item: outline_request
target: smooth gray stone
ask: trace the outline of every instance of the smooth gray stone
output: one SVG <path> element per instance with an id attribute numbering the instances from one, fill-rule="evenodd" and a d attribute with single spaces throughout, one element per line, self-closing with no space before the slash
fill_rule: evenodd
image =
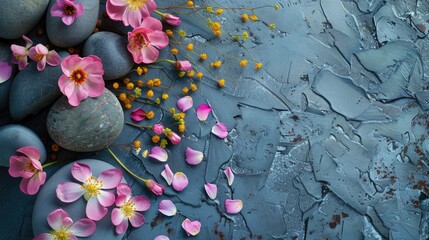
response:
<path id="1" fill-rule="evenodd" d="M 5 61 L 7 62 L 12 66 L 13 70 L 12 75 L 9 80 L 0 84 L 0 112 L 7 109 L 9 104 L 9 91 L 12 84 L 13 77 L 16 72 L 17 68 L 16 65 L 11 63 L 11 58 L 12 54 L 10 49 L 10 45 L 0 42 L 0 61 Z"/>
<path id="2" fill-rule="evenodd" d="M 115 33 L 109 32 L 97 32 L 90 36 L 86 41 L 83 47 L 83 56 L 96 55 L 101 59 L 103 64 L 104 72 L 103 78 L 106 80 L 110 80 L 119 78 L 125 75 L 130 71 L 134 64 L 131 54 L 127 50 L 127 40 L 119 35 Z"/>
<path id="3" fill-rule="evenodd" d="M 42 233 L 49 233 L 51 229 L 47 222 L 47 216 L 54 210 L 60 208 L 66 211 L 74 222 L 86 217 L 86 212 L 85 212 L 87 201 L 82 197 L 71 203 L 64 203 L 59 200 L 56 195 L 56 188 L 58 184 L 65 182 L 71 182 L 80 183 L 71 176 L 71 169 L 73 162 L 65 166 L 52 175 L 41 188 L 39 192 L 33 209 L 32 221 L 34 237 Z M 116 234 L 114 225 L 111 222 L 110 217 L 113 206 L 111 206 L 105 217 L 96 223 L 96 230 L 92 236 L 83 239 L 90 240 L 100 240 L 98 239 L 109 240 L 122 239 L 124 234 Z M 103 161 L 92 159 L 77 160 L 76 162 L 88 164 L 91 168 L 93 176 L 98 177 L 102 171 L 111 169 L 115 167 Z M 105 191 L 116 193 L 115 189 Z M 126 183 L 123 178 L 122 182 Z"/>
<path id="4" fill-rule="evenodd" d="M 41 141 L 38 136 L 31 130 L 21 125 L 15 124 L 11 124 L 0 127 L 0 166 L 9 167 L 9 160 L 10 156 L 15 155 L 18 148 L 29 146 L 33 146 L 37 148 L 40 152 L 41 156 L 41 162 L 45 161 L 47 156 L 44 144 Z"/>
<path id="5" fill-rule="evenodd" d="M 0 37 L 7 39 L 16 39 L 26 34 L 37 24 L 44 14 L 50 0 L 2 0 L 0 3 Z"/>
<path id="6" fill-rule="evenodd" d="M 54 67 L 47 64 L 43 71 L 38 71 L 36 67 L 37 63 L 32 61 L 28 66 L 17 74 L 10 89 L 9 102 L 10 115 L 14 120 L 19 121 L 24 119 L 29 116 L 37 114 L 44 108 L 52 104 L 61 94 L 61 92 L 58 86 L 58 79 L 63 74 L 60 64 Z M 67 56 L 69 56 L 68 52 L 59 52 L 62 59 Z"/>
<path id="7" fill-rule="evenodd" d="M 66 96 L 61 97 L 52 107 L 47 118 L 47 128 L 50 136 L 55 142 L 66 149 L 78 152 L 86 152 L 97 151 L 107 147 L 114 142 L 121 132 L 124 124 L 124 117 L 122 108 L 116 96 L 110 90 L 105 89 L 102 96 L 95 98 L 88 98 L 80 103 L 76 108 L 70 105 Z"/>
<path id="8" fill-rule="evenodd" d="M 76 19 L 72 24 L 68 26 L 63 23 L 61 17 L 54 17 L 49 14 L 51 8 L 56 2 L 56 0 L 51 0 L 48 9 L 48 13 L 46 16 L 46 29 L 49 40 L 55 45 L 59 47 L 70 47 L 78 44 L 82 42 L 91 35 L 96 25 L 98 16 L 99 9 L 99 5 L 100 5 L 98 0 L 78 0 L 74 3 L 82 3 L 84 10 L 84 14 Z"/>

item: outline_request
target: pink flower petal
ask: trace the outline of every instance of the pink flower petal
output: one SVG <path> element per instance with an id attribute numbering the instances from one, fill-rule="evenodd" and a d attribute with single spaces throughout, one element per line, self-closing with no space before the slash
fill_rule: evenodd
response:
<path id="1" fill-rule="evenodd" d="M 77 180 L 81 182 L 86 182 L 84 181 L 88 179 L 92 176 L 92 172 L 91 169 L 89 165 L 83 163 L 75 162 L 73 165 L 71 169 L 71 173 L 73 177 Z"/>
<path id="2" fill-rule="evenodd" d="M 31 160 L 40 161 L 40 154 L 39 150 L 35 147 L 31 146 L 26 146 L 28 147 L 23 147 L 16 150 L 16 151 L 21 153 L 25 155 L 31 159 Z M 43 170 L 40 168 L 38 168 L 38 170 Z"/>
<path id="3" fill-rule="evenodd" d="M 233 184 L 234 179 L 234 175 L 230 167 L 228 167 L 225 171 L 224 169 L 224 173 L 227 179 L 229 187 L 230 186 Z"/>
<path id="4" fill-rule="evenodd" d="M 152 63 L 158 59 L 159 53 L 158 49 L 157 49 L 153 46 L 152 45 L 148 45 L 148 46 L 141 48 L 142 60 L 143 63 L 148 64 Z"/>
<path id="5" fill-rule="evenodd" d="M 225 206 L 227 213 L 232 214 L 236 214 L 240 212 L 242 210 L 243 204 L 242 200 L 236 200 L 226 199 L 225 202 Z"/>
<path id="6" fill-rule="evenodd" d="M 182 227 L 186 232 L 188 236 L 195 236 L 200 232 L 201 224 L 199 221 L 190 221 L 187 217 L 182 223 Z"/>
<path id="7" fill-rule="evenodd" d="M 113 193 L 101 190 L 100 189 L 98 196 L 97 194 L 97 199 L 101 205 L 105 207 L 108 207 L 114 204 L 112 203 L 115 203 L 115 195 Z"/>
<path id="8" fill-rule="evenodd" d="M 205 190 L 210 199 L 214 200 L 216 198 L 217 194 L 217 186 L 216 184 L 208 183 L 204 185 Z"/>
<path id="9" fill-rule="evenodd" d="M 103 184 L 102 189 L 112 189 L 117 187 L 118 185 L 122 180 L 122 171 L 116 168 L 112 169 L 111 169 L 103 171 L 97 179 L 103 181 Z"/>
<path id="10" fill-rule="evenodd" d="M 155 146 L 150 150 L 150 154 L 148 156 L 153 158 L 161 162 L 166 162 L 168 159 L 168 155 L 165 149 L 161 147 L 157 146 Z"/>
<path id="11" fill-rule="evenodd" d="M 220 138 L 226 138 L 228 134 L 228 131 L 226 126 L 225 123 L 219 122 L 220 123 L 216 123 L 212 128 L 211 132 Z"/>
<path id="12" fill-rule="evenodd" d="M 145 221 L 145 219 L 143 215 L 137 212 L 135 212 L 131 218 L 129 220 L 132 226 L 135 227 L 139 227 L 143 225 Z"/>
<path id="13" fill-rule="evenodd" d="M 121 224 L 125 217 L 122 213 L 120 209 L 118 208 L 114 208 L 112 211 L 111 216 L 111 220 L 113 225 L 118 226 L 120 224 Z"/>
<path id="14" fill-rule="evenodd" d="M 63 226 L 69 226 L 73 223 L 72 222 L 67 212 L 60 208 L 51 212 L 47 217 L 47 221 L 49 225 L 52 229 L 59 229 Z"/>
<path id="15" fill-rule="evenodd" d="M 143 21 L 140 26 L 143 27 L 148 28 L 153 30 L 162 31 L 162 25 L 161 21 L 155 18 L 151 17 L 145 17 Z"/>
<path id="16" fill-rule="evenodd" d="M 20 183 L 20 190 L 25 194 L 29 195 L 28 191 L 27 191 L 29 183 L 29 182 L 31 178 L 23 178 Z"/>
<path id="17" fill-rule="evenodd" d="M 66 15 L 62 17 L 62 21 L 65 25 L 69 26 L 73 23 L 75 19 L 75 15 Z"/>
<path id="18" fill-rule="evenodd" d="M 131 201 L 135 203 L 136 211 L 145 211 L 149 209 L 150 207 L 150 202 L 149 198 L 148 198 L 144 196 L 136 196 L 131 198 Z"/>
<path id="19" fill-rule="evenodd" d="M 40 187 L 40 186 L 44 184 L 46 179 L 46 172 L 42 172 L 38 171 L 30 178 L 27 187 L 27 194 L 32 195 L 36 194 L 38 191 Z"/>
<path id="20" fill-rule="evenodd" d="M 126 199 L 127 200 L 131 198 L 132 192 L 131 194 L 131 189 L 129 185 L 125 183 L 120 183 L 117 187 L 117 193 L 118 197 L 120 195 L 125 195 Z"/>
<path id="21" fill-rule="evenodd" d="M 177 191 L 183 191 L 187 186 L 189 182 L 187 176 L 182 172 L 178 172 L 174 175 L 172 183 L 173 189 L 175 189 Z"/>
<path id="22" fill-rule="evenodd" d="M 55 240 L 53 236 L 51 234 L 47 233 L 43 233 L 39 235 L 32 239 L 35 240 Z"/>
<path id="23" fill-rule="evenodd" d="M 188 164 L 193 165 L 198 165 L 202 161 L 204 156 L 202 152 L 195 150 L 189 147 L 187 147 L 185 154 L 185 159 Z"/>
<path id="24" fill-rule="evenodd" d="M 97 221 L 101 220 L 107 213 L 108 209 L 100 204 L 97 198 L 98 197 L 90 197 L 88 200 L 86 208 L 86 214 L 88 218 L 92 220 Z"/>
<path id="25" fill-rule="evenodd" d="M 188 61 L 177 61 L 176 60 L 175 65 L 176 70 L 181 71 L 187 71 L 191 69 L 192 69 L 192 64 Z"/>
<path id="26" fill-rule="evenodd" d="M 171 200 L 163 200 L 159 203 L 158 208 L 159 212 L 167 216 L 174 216 L 177 212 L 176 206 L 174 204 Z"/>
<path id="27" fill-rule="evenodd" d="M 116 206 L 120 207 L 121 206 L 132 197 L 128 198 L 126 195 L 120 194 L 116 197 L 116 198 L 115 202 Z"/>
<path id="28" fill-rule="evenodd" d="M 154 125 L 153 125 L 152 129 L 157 135 L 158 133 L 158 135 L 163 133 L 164 129 L 163 125 L 161 124 L 156 124 Z"/>
<path id="29" fill-rule="evenodd" d="M 168 185 L 172 185 L 171 184 L 173 180 L 173 175 L 174 177 L 173 173 L 170 168 L 168 164 L 166 164 L 164 168 L 166 168 L 161 172 L 161 176 L 163 176 L 163 177 L 166 181 Z"/>
<path id="30" fill-rule="evenodd" d="M 180 111 L 184 112 L 193 107 L 193 101 L 191 96 L 186 96 L 181 98 L 177 101 L 177 106 Z"/>
<path id="31" fill-rule="evenodd" d="M 141 108 L 137 108 L 132 111 L 130 115 L 131 119 L 137 122 L 139 122 L 145 119 L 146 117 L 146 111 Z"/>
<path id="32" fill-rule="evenodd" d="M 212 110 L 212 108 L 207 104 L 201 104 L 196 108 L 197 117 L 200 121 L 204 121 L 207 120 L 208 116 Z"/>
<path id="33" fill-rule="evenodd" d="M 145 181 L 145 184 L 149 190 L 150 190 L 156 195 L 162 195 L 164 190 L 165 190 L 165 187 L 158 183 L 150 179 Z"/>
<path id="34" fill-rule="evenodd" d="M 8 170 L 9 174 L 13 177 L 20 177 L 29 178 L 33 176 L 34 174 L 28 166 L 28 165 L 32 163 L 30 159 L 23 156 L 19 156 L 13 155 L 9 158 L 10 166 Z"/>
<path id="35" fill-rule="evenodd" d="M 37 62 L 37 67 L 38 71 L 43 71 L 46 65 L 46 56 L 44 56 L 41 60 Z"/>
<path id="36" fill-rule="evenodd" d="M 95 222 L 89 219 L 80 219 L 70 227 L 70 230 L 73 234 L 74 235 L 78 237 L 87 237 L 91 235 L 95 232 L 96 228 L 96 226 Z"/>
<path id="37" fill-rule="evenodd" d="M 158 235 L 158 236 L 153 239 L 155 240 L 170 240 L 167 236 L 163 235 Z"/>
<path id="38" fill-rule="evenodd" d="M 6 62 L 0 61 L 0 84 L 6 81 L 11 77 L 12 73 L 12 67 Z"/>
<path id="39" fill-rule="evenodd" d="M 169 41 L 168 35 L 165 32 L 157 30 L 147 34 L 152 46 L 156 47 L 158 49 L 162 49 L 166 47 L 168 45 Z"/>
<path id="40" fill-rule="evenodd" d="M 120 224 L 116 226 L 115 231 L 117 234 L 121 234 L 125 232 L 127 230 L 129 223 L 128 225 L 128 220 L 127 218 L 123 218 L 121 223 Z"/>
<path id="41" fill-rule="evenodd" d="M 58 53 L 54 50 L 50 50 L 46 56 L 46 60 L 48 64 L 52 66 L 56 66 L 60 64 L 61 60 L 61 58 Z"/>
<path id="42" fill-rule="evenodd" d="M 81 187 L 81 185 L 73 182 L 65 182 L 57 185 L 56 192 L 57 197 L 63 202 L 68 203 L 76 201 L 76 200 L 82 196 L 85 192 Z"/>

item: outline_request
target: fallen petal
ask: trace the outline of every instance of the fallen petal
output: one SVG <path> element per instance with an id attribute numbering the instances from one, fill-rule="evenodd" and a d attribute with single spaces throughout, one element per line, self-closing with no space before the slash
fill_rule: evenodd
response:
<path id="1" fill-rule="evenodd" d="M 181 98 L 177 101 L 177 106 L 180 111 L 184 112 L 193 107 L 193 101 L 192 97 L 188 96 L 186 96 Z"/>
<path id="2" fill-rule="evenodd" d="M 177 191 L 183 191 L 187 186 L 189 182 L 187 176 L 182 172 L 178 172 L 174 175 L 172 183 L 173 189 L 175 189 Z"/>
<path id="3" fill-rule="evenodd" d="M 169 238 L 167 236 L 163 235 L 158 235 L 158 236 L 153 239 L 156 240 L 169 240 Z"/>
<path id="4" fill-rule="evenodd" d="M 205 121 L 208 117 L 208 116 L 212 110 L 212 108 L 207 104 L 201 104 L 197 107 L 196 111 L 197 117 L 200 121 Z"/>
<path id="5" fill-rule="evenodd" d="M 153 158 L 161 162 L 166 162 L 168 159 L 168 155 L 165 149 L 161 147 L 157 146 L 155 146 L 150 150 L 150 154 L 148 156 Z"/>
<path id="6" fill-rule="evenodd" d="M 182 223 L 182 227 L 186 232 L 188 236 L 195 236 L 200 232 L 201 224 L 199 221 L 190 221 L 187 217 Z"/>
<path id="7" fill-rule="evenodd" d="M 174 204 L 171 200 L 162 200 L 159 204 L 158 209 L 161 213 L 167 216 L 174 216 L 177 212 L 176 206 Z"/>
<path id="8" fill-rule="evenodd" d="M 230 187 L 233 183 L 234 179 L 234 175 L 230 167 L 228 167 L 225 171 L 224 169 L 225 177 L 226 175 L 228 182 L 228 184 Z"/>
<path id="9" fill-rule="evenodd" d="M 216 184 L 208 183 L 204 185 L 205 190 L 210 199 L 214 200 L 216 198 L 217 194 L 217 186 Z"/>
<path id="10" fill-rule="evenodd" d="M 95 232 L 96 228 L 96 226 L 95 222 L 89 219 L 81 219 L 76 222 L 70 227 L 70 230 L 73 234 L 74 235 L 78 237 L 87 237 L 91 235 Z"/>
<path id="11" fill-rule="evenodd" d="M 0 62 L 0 84 L 8 80 L 10 77 L 12 73 L 12 67 L 6 62 Z"/>
<path id="12" fill-rule="evenodd" d="M 202 152 L 195 150 L 189 147 L 187 147 L 185 154 L 185 159 L 188 164 L 192 165 L 196 165 L 200 163 L 203 159 L 204 156 Z"/>
<path id="13" fill-rule="evenodd" d="M 220 138 L 224 138 L 227 137 L 228 133 L 227 127 L 226 127 L 225 123 L 219 122 L 220 123 L 216 123 L 212 128 L 211 132 Z"/>
<path id="14" fill-rule="evenodd" d="M 243 204 L 242 200 L 236 200 L 226 199 L 225 202 L 225 206 L 227 213 L 231 214 L 235 214 L 239 213 L 242 209 L 243 208 Z"/>
<path id="15" fill-rule="evenodd" d="M 146 117 L 146 111 L 140 108 L 136 108 L 138 109 L 134 109 L 131 113 L 130 116 L 134 121 L 139 122 L 145 119 Z"/>
<path id="16" fill-rule="evenodd" d="M 173 173 L 169 167 L 168 163 L 167 165 L 166 163 L 165 168 L 161 173 L 161 177 L 162 175 L 163 177 L 166 181 L 168 185 L 171 185 L 174 176 Z"/>

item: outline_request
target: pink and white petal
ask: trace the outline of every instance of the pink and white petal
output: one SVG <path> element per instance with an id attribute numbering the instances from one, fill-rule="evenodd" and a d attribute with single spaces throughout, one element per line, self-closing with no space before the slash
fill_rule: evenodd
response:
<path id="1" fill-rule="evenodd" d="M 76 14 L 75 12 L 76 18 L 80 17 L 84 14 L 84 10 L 83 5 L 82 3 L 79 3 L 75 5 L 76 9 Z"/>
<path id="2" fill-rule="evenodd" d="M 66 89 L 69 89 L 71 85 L 72 88 L 73 87 L 76 85 L 64 74 L 62 75 L 61 75 L 58 81 L 58 85 L 62 93 L 67 96 L 66 93 Z"/>
<path id="3" fill-rule="evenodd" d="M 76 236 L 79 237 L 87 237 L 91 235 L 95 232 L 96 228 L 96 226 L 95 222 L 89 219 L 85 219 L 85 218 L 79 220 L 72 225 L 69 230 Z"/>
<path id="4" fill-rule="evenodd" d="M 133 121 L 139 122 L 145 119 L 146 117 L 146 111 L 143 109 L 141 108 L 137 108 L 133 110 L 132 111 L 130 115 L 130 117 L 131 117 Z"/>
<path id="5" fill-rule="evenodd" d="M 30 158 L 30 162 L 32 166 L 32 167 L 40 171 L 44 170 L 43 169 L 43 167 L 40 161 L 41 160 L 31 159 Z"/>
<path id="6" fill-rule="evenodd" d="M 88 200 L 86 208 L 86 214 L 88 218 L 92 220 L 97 221 L 101 220 L 107 213 L 108 209 L 101 205 L 98 200 L 97 197 L 90 197 Z"/>
<path id="7" fill-rule="evenodd" d="M 114 208 L 112 211 L 111 216 L 111 220 L 113 225 L 117 226 L 122 223 L 123 220 L 126 219 L 125 216 L 124 216 L 119 208 Z"/>
<path id="8" fill-rule="evenodd" d="M 24 68 L 28 65 L 27 58 L 28 57 L 22 57 L 24 58 L 20 58 L 18 62 L 18 69 L 21 70 L 26 69 Z"/>
<path id="9" fill-rule="evenodd" d="M 155 240 L 170 240 L 167 236 L 163 235 L 158 235 L 158 236 L 153 239 Z"/>
<path id="10" fill-rule="evenodd" d="M 242 200 L 236 200 L 226 199 L 225 202 L 225 206 L 227 213 L 231 214 L 235 214 L 239 213 L 242 209 L 243 208 L 243 204 Z"/>
<path id="11" fill-rule="evenodd" d="M 125 195 L 127 201 L 128 200 L 131 198 L 132 194 L 131 188 L 129 184 L 123 183 L 121 183 L 117 186 L 116 191 L 118 196 L 121 195 Z"/>
<path id="12" fill-rule="evenodd" d="M 35 47 L 31 47 L 28 51 L 28 57 L 33 60 L 36 61 L 38 60 L 35 58 L 35 57 L 37 53 L 36 47 L 34 46 Z"/>
<path id="13" fill-rule="evenodd" d="M 104 91 L 105 83 L 101 75 L 97 75 L 89 74 L 89 79 L 91 80 L 86 81 L 85 84 L 84 84 L 88 91 L 88 96 L 91 97 L 98 97 L 102 95 Z"/>
<path id="14" fill-rule="evenodd" d="M 145 47 L 144 46 L 141 50 L 142 56 L 143 61 L 142 62 L 147 64 L 152 63 L 157 60 L 157 59 L 159 55 L 159 51 L 154 47 L 150 45 L 149 45 Z"/>
<path id="15" fill-rule="evenodd" d="M 92 172 L 90 166 L 84 163 L 75 162 L 72 166 L 71 171 L 72 176 L 77 180 L 81 182 L 84 182 L 91 177 L 92 177 Z"/>
<path id="16" fill-rule="evenodd" d="M 114 204 L 115 202 L 115 195 L 113 193 L 101 190 L 100 189 L 98 196 L 97 194 L 97 198 L 100 204 L 105 207 L 108 207 Z"/>
<path id="17" fill-rule="evenodd" d="M 117 187 L 122 180 L 122 172 L 120 169 L 114 168 L 115 169 L 111 169 L 103 171 L 97 179 L 103 181 L 103 184 L 102 189 L 112 189 Z"/>
<path id="18" fill-rule="evenodd" d="M 84 65 L 85 65 L 83 69 L 87 72 L 94 75 L 100 75 L 100 76 L 104 74 L 104 71 L 102 62 L 100 58 L 94 55 L 90 55 L 90 56 L 84 58 Z"/>
<path id="19" fill-rule="evenodd" d="M 132 54 L 134 62 L 138 64 L 143 62 L 143 55 L 142 51 L 139 50 L 141 49 L 133 48 L 129 43 L 127 46 L 128 51 Z"/>
<path id="20" fill-rule="evenodd" d="M 150 13 L 154 11 L 157 7 L 157 5 L 155 1 L 153 0 L 149 0 L 147 1 L 145 6 L 146 6 L 149 12 Z"/>
<path id="21" fill-rule="evenodd" d="M 115 230 L 117 234 L 121 234 L 125 232 L 127 230 L 129 223 L 128 225 L 128 220 L 127 218 L 123 218 L 120 224 L 116 226 Z"/>
<path id="22" fill-rule="evenodd" d="M 30 178 L 27 188 L 27 192 L 29 195 L 33 195 L 37 193 L 40 188 L 40 186 L 44 184 L 46 179 L 46 172 L 38 172 L 34 174 L 32 178 Z"/>
<path id="23" fill-rule="evenodd" d="M 130 25 L 134 28 L 139 27 L 141 25 L 142 21 L 142 13 L 138 10 L 130 10 L 128 13 L 127 19 Z M 125 15 L 124 16 L 125 18 Z"/>
<path id="24" fill-rule="evenodd" d="M 12 73 L 12 67 L 6 62 L 0 62 L 0 84 L 6 81 L 11 77 Z"/>
<path id="25" fill-rule="evenodd" d="M 173 189 L 174 189 L 177 191 L 183 191 L 187 186 L 189 182 L 187 176 L 182 172 L 176 172 L 173 178 L 172 185 Z"/>
<path id="26" fill-rule="evenodd" d="M 182 223 L 182 227 L 186 232 L 188 236 L 195 236 L 200 232 L 201 224 L 199 221 L 190 221 L 187 217 Z"/>
<path id="27" fill-rule="evenodd" d="M 228 168 L 224 170 L 224 173 L 227 179 L 229 187 L 230 186 L 233 184 L 234 178 L 234 174 L 229 166 Z"/>
<path id="28" fill-rule="evenodd" d="M 71 234 L 68 238 L 68 240 L 78 240 L 78 238 L 76 236 L 72 235 Z"/>
<path id="29" fill-rule="evenodd" d="M 55 240 L 55 239 L 51 234 L 47 233 L 43 233 L 41 234 L 40 234 L 34 238 L 32 239 L 35 240 Z"/>
<path id="30" fill-rule="evenodd" d="M 226 138 L 228 134 L 228 131 L 226 126 L 225 123 L 219 122 L 212 127 L 212 128 L 211 132 L 220 138 Z"/>
<path id="31" fill-rule="evenodd" d="M 106 2 L 110 2 L 112 4 L 116 6 L 126 6 L 127 4 L 128 3 L 124 0 L 109 0 Z"/>
<path id="32" fill-rule="evenodd" d="M 33 41 L 26 36 L 24 35 L 22 35 L 22 37 L 26 43 L 25 48 L 28 49 L 33 43 Z"/>
<path id="33" fill-rule="evenodd" d="M 150 153 L 148 156 L 157 160 L 161 162 L 166 162 L 168 160 L 168 156 L 167 152 L 164 148 L 157 146 L 155 146 L 151 148 Z"/>
<path id="34" fill-rule="evenodd" d="M 161 173 L 161 175 L 166 181 L 168 185 L 172 185 L 171 184 L 173 180 L 174 175 L 170 168 L 168 164 L 167 163 L 164 167 L 164 169 Z"/>
<path id="35" fill-rule="evenodd" d="M 45 55 L 42 59 L 37 62 L 37 67 L 38 71 L 43 71 L 46 65 L 46 57 Z"/>
<path id="36" fill-rule="evenodd" d="M 115 204 L 115 205 L 119 207 L 123 205 L 126 201 L 130 199 L 131 198 L 127 198 L 127 196 L 122 194 L 120 194 L 116 197 Z"/>
<path id="37" fill-rule="evenodd" d="M 31 146 L 26 146 L 28 147 L 23 147 L 16 150 L 16 151 L 25 155 L 30 158 L 30 159 L 35 160 L 40 162 L 40 154 L 39 150 L 35 147 Z M 42 169 L 37 169 L 40 170 Z"/>
<path id="38" fill-rule="evenodd" d="M 56 192 L 57 197 L 63 202 L 68 203 L 73 202 L 80 198 L 85 192 L 81 187 L 81 185 L 73 182 L 65 182 L 57 185 Z"/>
<path id="39" fill-rule="evenodd" d="M 14 44 L 12 44 L 10 48 L 11 48 L 12 53 L 16 56 L 25 56 L 27 55 L 27 51 L 25 47 Z"/>
<path id="40" fill-rule="evenodd" d="M 147 18 L 146 16 L 140 26 L 141 27 L 143 27 L 151 29 L 155 31 L 162 31 L 162 25 L 161 21 L 155 18 L 148 16 Z"/>
<path id="41" fill-rule="evenodd" d="M 46 56 L 46 60 L 48 64 L 52 66 L 56 66 L 60 64 L 61 60 L 61 58 L 58 53 L 54 50 L 50 50 Z"/>
<path id="42" fill-rule="evenodd" d="M 51 15 L 51 16 L 58 17 L 63 17 L 65 14 L 63 8 L 62 9 L 59 5 L 55 4 L 54 4 L 51 9 L 50 11 Z"/>
<path id="43" fill-rule="evenodd" d="M 136 211 L 145 211 L 149 209 L 150 207 L 150 202 L 149 198 L 148 198 L 144 196 L 136 196 L 131 198 L 131 201 L 135 203 Z"/>
<path id="44" fill-rule="evenodd" d="M 125 3 L 126 5 L 125 1 L 115 0 L 108 0 L 106 4 L 106 11 L 110 19 L 111 18 L 112 20 L 121 21 L 122 21 L 122 17 L 124 12 L 126 8 Z"/>
<path id="45" fill-rule="evenodd" d="M 75 54 L 65 57 L 61 63 L 61 68 L 64 74 L 68 75 L 66 76 L 68 77 L 75 68 L 80 67 L 79 64 L 81 62 L 82 58 L 81 58 L 76 54 Z"/>
<path id="46" fill-rule="evenodd" d="M 30 164 L 31 160 L 23 156 L 20 156 L 12 155 L 9 160 L 10 166 L 8 170 L 9 174 L 13 177 L 19 177 L 30 178 L 34 173 L 28 169 L 28 164 Z"/>
<path id="47" fill-rule="evenodd" d="M 138 227 L 142 226 L 145 222 L 145 219 L 143 215 L 137 212 L 135 212 L 131 218 L 129 220 L 132 226 L 137 228 Z"/>
<path id="48" fill-rule="evenodd" d="M 204 185 L 205 190 L 210 199 L 214 200 L 217 196 L 217 186 L 216 184 L 208 183 Z"/>
<path id="49" fill-rule="evenodd" d="M 165 199 L 167 200 L 163 200 L 159 203 L 158 208 L 159 212 L 167 216 L 173 216 L 177 213 L 177 209 L 173 202 L 171 200 Z"/>
<path id="50" fill-rule="evenodd" d="M 196 111 L 197 117 L 200 121 L 204 121 L 207 120 L 208 116 L 212 110 L 212 108 L 207 104 L 201 104 L 197 107 Z"/>
<path id="51" fill-rule="evenodd" d="M 195 165 L 199 164 L 203 160 L 204 156 L 202 152 L 195 150 L 189 147 L 188 146 L 185 152 L 185 159 L 187 163 L 191 165 Z"/>
<path id="52" fill-rule="evenodd" d="M 36 45 L 35 48 L 38 54 L 40 54 L 44 55 L 48 54 L 48 50 L 49 51 L 47 47 L 42 44 L 41 45 L 40 43 Z"/>
<path id="53" fill-rule="evenodd" d="M 130 25 L 129 18 L 130 11 L 133 11 L 128 7 L 126 7 L 123 12 L 123 14 L 121 18 L 121 19 L 123 22 L 123 23 L 125 26 L 129 26 Z M 134 28 L 137 28 L 135 27 L 131 26 Z"/>
<path id="54" fill-rule="evenodd" d="M 152 45 L 158 48 L 159 49 L 165 48 L 168 44 L 169 43 L 169 39 L 165 32 L 161 31 L 154 31 L 151 33 L 147 33 L 147 35 L 150 40 L 151 45 Z"/>
<path id="55" fill-rule="evenodd" d="M 69 26 L 70 25 L 74 22 L 75 18 L 75 15 L 66 15 L 62 17 L 62 20 L 64 24 Z"/>
<path id="56" fill-rule="evenodd" d="M 23 193 L 28 195 L 29 194 L 27 190 L 28 189 L 28 185 L 30 180 L 30 178 L 23 178 L 20 183 L 20 189 Z"/>
<path id="57" fill-rule="evenodd" d="M 72 222 L 70 223 L 71 218 L 70 220 L 68 213 L 62 209 L 60 208 L 51 212 L 47 217 L 47 221 L 49 225 L 52 229 L 59 229 L 63 226 L 69 226 L 73 223 Z M 65 223 L 64 224 L 64 219 L 67 222 Z"/>
<path id="58" fill-rule="evenodd" d="M 85 85 L 83 85 L 79 86 L 73 87 L 73 91 L 68 97 L 67 94 L 69 104 L 75 107 L 79 105 L 81 101 L 87 99 L 88 97 L 88 90 L 83 86 Z M 67 87 L 66 90 L 67 92 Z M 70 86 L 69 84 L 68 86 Z"/>
<path id="59" fill-rule="evenodd" d="M 184 96 L 178 100 L 176 104 L 178 109 L 183 112 L 187 111 L 188 109 L 192 108 L 193 104 L 193 100 L 191 96 Z"/>

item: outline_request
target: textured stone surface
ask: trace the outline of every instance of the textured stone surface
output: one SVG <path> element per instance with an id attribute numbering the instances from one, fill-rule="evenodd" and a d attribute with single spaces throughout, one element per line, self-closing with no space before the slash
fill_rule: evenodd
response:
<path id="1" fill-rule="evenodd" d="M 8 108 L 10 87 L 11 87 L 14 76 L 14 72 L 15 73 L 17 68 L 11 63 L 11 59 L 12 55 L 9 45 L 2 42 L 0 42 L 0 61 L 5 61 L 7 62 L 13 67 L 14 71 L 12 75 L 9 80 L 0 84 L 0 113 Z"/>
<path id="2" fill-rule="evenodd" d="M 112 144 L 121 132 L 124 122 L 124 116 L 120 104 L 115 95 L 105 88 L 102 96 L 95 98 L 88 98 L 80 103 L 79 107 L 72 107 L 65 96 L 61 97 L 52 107 L 47 118 L 47 127 L 49 134 L 56 143 L 69 150 L 80 152 L 87 152 L 100 150 Z"/>

